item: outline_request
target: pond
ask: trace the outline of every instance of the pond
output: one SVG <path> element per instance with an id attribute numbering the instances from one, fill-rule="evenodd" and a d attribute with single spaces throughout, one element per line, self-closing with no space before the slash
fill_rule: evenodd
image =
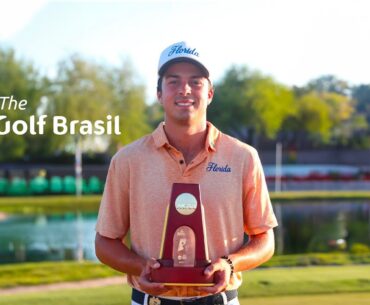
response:
<path id="1" fill-rule="evenodd" d="M 332 250 L 348 250 L 355 242 L 370 246 L 370 202 L 330 201 L 326 202 L 314 202 L 274 203 L 274 208 L 280 223 L 279 227 L 275 230 L 277 245 L 277 252 L 284 253 L 324 252 Z M 4 214 L 0 212 L 0 263 L 5 263 L 59 260 L 96 260 L 94 248 L 96 213 L 85 214 L 79 213 L 20 215 Z"/>
<path id="2" fill-rule="evenodd" d="M 96 260 L 94 249 L 96 214 L 65 213 L 67 214 L 56 214 L 48 215 L 44 214 L 30 215 L 3 215 L 0 219 L 0 263 L 22 262 L 54 260 L 79 260 L 83 259 L 92 260 Z"/>
<path id="3" fill-rule="evenodd" d="M 274 203 L 274 209 L 279 222 L 279 226 L 275 232 L 277 242 L 276 247 L 278 253 L 283 254 L 314 252 L 325 252 L 333 250 L 348 250 L 355 244 L 362 244 L 370 246 L 370 201 L 361 202 L 359 201 L 352 202 L 346 201 L 332 201 L 322 202 L 316 201 L 306 202 L 284 203 L 285 204 Z"/>

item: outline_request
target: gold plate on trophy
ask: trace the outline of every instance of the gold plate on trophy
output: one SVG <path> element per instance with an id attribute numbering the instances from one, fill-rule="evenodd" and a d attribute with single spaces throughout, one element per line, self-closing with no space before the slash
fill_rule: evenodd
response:
<path id="1" fill-rule="evenodd" d="M 196 210 L 197 206 L 197 199 L 192 194 L 188 193 L 182 193 L 176 198 L 175 205 L 177 211 L 182 215 L 191 215 Z"/>

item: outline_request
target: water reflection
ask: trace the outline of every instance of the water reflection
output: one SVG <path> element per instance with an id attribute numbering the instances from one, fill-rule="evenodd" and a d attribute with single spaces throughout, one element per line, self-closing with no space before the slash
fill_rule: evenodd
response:
<path id="1" fill-rule="evenodd" d="M 47 215 L 43 214 L 33 215 L 8 215 L 0 220 L 0 263 L 11 262 L 39 261 L 50 260 L 80 260 L 84 259 L 91 260 L 96 260 L 93 247 L 95 234 L 94 228 L 96 220 L 96 214 L 67 213 L 63 214 Z"/>
<path id="2" fill-rule="evenodd" d="M 338 202 L 331 201 L 329 202 L 307 202 L 295 203 L 275 204 L 275 209 L 278 215 L 280 226 L 276 229 L 277 248 L 278 252 L 286 254 L 290 253 L 323 252 L 334 250 L 349 250 L 352 245 L 356 243 L 360 243 L 366 245 L 370 245 L 370 202 L 348 202 L 342 201 Z"/>
<path id="3" fill-rule="evenodd" d="M 274 204 L 274 208 L 279 220 L 280 225 L 276 230 L 277 252 L 286 254 L 290 253 L 323 252 L 334 250 L 349 250 L 354 243 L 359 243 L 370 246 L 370 202 L 357 202 L 331 201 L 329 202 L 301 202 Z M 9 215 L 0 213 L 0 263 L 53 260 L 96 260 L 94 248 L 96 213 L 86 214 L 79 213 L 23 215 Z"/>

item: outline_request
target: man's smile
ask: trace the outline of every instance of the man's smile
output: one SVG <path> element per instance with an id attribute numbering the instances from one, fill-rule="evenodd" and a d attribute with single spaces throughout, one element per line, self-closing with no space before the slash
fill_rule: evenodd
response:
<path id="1" fill-rule="evenodd" d="M 192 99 L 179 99 L 181 100 L 176 100 L 175 103 L 177 106 L 184 107 L 189 107 L 194 105 L 195 103 L 196 102 Z"/>

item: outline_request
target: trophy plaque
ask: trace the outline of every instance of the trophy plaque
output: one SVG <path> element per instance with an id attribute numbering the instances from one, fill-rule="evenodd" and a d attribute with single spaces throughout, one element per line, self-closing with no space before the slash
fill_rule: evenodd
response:
<path id="1" fill-rule="evenodd" d="M 199 184 L 174 183 L 172 189 L 170 203 L 167 208 L 163 231 L 160 256 L 158 260 L 161 266 L 157 269 L 152 270 L 151 275 L 151 281 L 162 283 L 169 286 L 173 285 L 194 286 L 212 286 L 214 281 L 213 277 L 206 277 L 204 274 L 205 267 L 212 261 L 209 261 L 204 214 L 204 210 L 201 201 Z"/>

